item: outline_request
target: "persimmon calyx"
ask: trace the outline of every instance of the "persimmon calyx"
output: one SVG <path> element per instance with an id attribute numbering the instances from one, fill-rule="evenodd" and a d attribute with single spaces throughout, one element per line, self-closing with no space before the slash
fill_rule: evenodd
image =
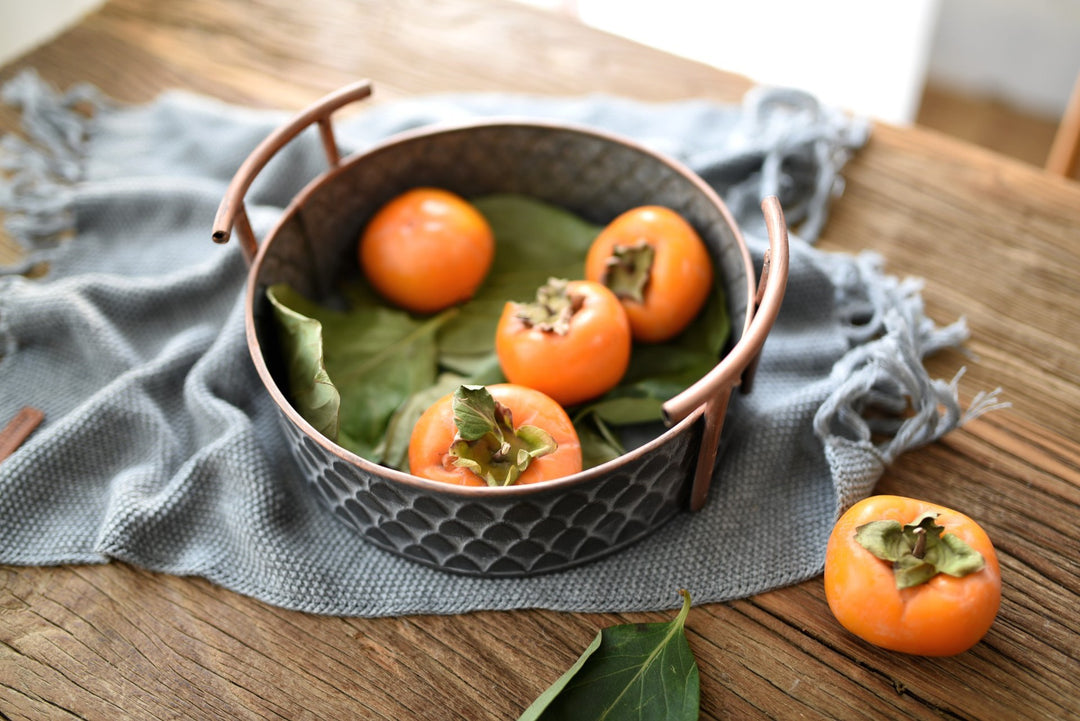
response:
<path id="1" fill-rule="evenodd" d="M 461 385 L 453 395 L 452 406 L 457 432 L 449 450 L 455 466 L 467 468 L 486 481 L 489 486 L 513 485 L 534 459 L 556 451 L 558 444 L 548 432 L 536 426 L 524 425 L 515 429 L 510 409 L 497 401 L 485 387 Z"/>
<path id="2" fill-rule="evenodd" d="M 982 569 L 985 564 L 983 556 L 955 534 L 943 533 L 945 527 L 935 524 L 938 513 L 928 512 L 918 517 L 913 523 L 902 525 L 896 520 L 874 521 L 857 527 L 854 539 L 877 558 L 892 563 L 897 589 L 913 587 L 925 583 L 941 572 L 956 577 L 962 577 Z"/>
<path id="3" fill-rule="evenodd" d="M 600 281 L 622 300 L 632 300 L 643 304 L 645 292 L 651 273 L 655 252 L 654 247 L 643 238 L 632 244 L 617 244 L 613 246 L 611 255 L 606 259 Z"/>
<path id="4" fill-rule="evenodd" d="M 569 332 L 572 316 L 584 305 L 584 296 L 569 291 L 569 281 L 564 279 L 549 278 L 548 282 L 538 288 L 534 302 L 516 304 L 516 315 L 526 326 L 536 328 L 542 331 L 565 335 Z"/>

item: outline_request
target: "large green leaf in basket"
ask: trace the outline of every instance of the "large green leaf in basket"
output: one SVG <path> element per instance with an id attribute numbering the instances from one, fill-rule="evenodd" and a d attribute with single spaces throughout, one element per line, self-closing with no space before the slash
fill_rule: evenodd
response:
<path id="1" fill-rule="evenodd" d="M 345 312 L 328 309 L 311 301 L 284 284 L 267 289 L 286 339 L 300 335 L 294 329 L 301 328 L 306 342 L 286 341 L 284 350 L 290 372 L 291 399 L 301 414 L 318 429 L 340 445 L 364 457 L 380 462 L 387 424 L 394 413 L 410 396 L 434 384 L 437 374 L 436 330 L 457 312 L 456 308 L 431 318 L 415 318 L 404 312 L 371 302 L 360 304 Z M 334 404 L 322 402 L 323 388 L 328 380 L 337 391 L 340 399 L 336 434 L 330 417 Z M 322 346 L 316 348 L 312 339 L 321 336 Z M 311 358 L 321 356 L 321 363 Z"/>
<path id="2" fill-rule="evenodd" d="M 299 305 L 292 290 L 286 286 L 276 286 L 268 289 L 267 296 L 273 307 L 282 353 L 288 361 L 289 392 L 293 403 L 301 414 L 316 430 L 332 440 L 338 439 L 340 402 L 340 394 L 326 370 L 323 349 L 323 327 L 320 322 L 299 312 L 292 307 Z"/>

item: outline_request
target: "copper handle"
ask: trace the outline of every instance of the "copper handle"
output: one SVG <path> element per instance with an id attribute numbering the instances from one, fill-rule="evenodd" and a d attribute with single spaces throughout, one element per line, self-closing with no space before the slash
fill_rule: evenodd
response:
<path id="1" fill-rule="evenodd" d="M 232 179 L 219 206 L 214 222 L 212 236 L 215 243 L 226 243 L 230 239 L 234 225 L 240 236 L 245 257 L 250 261 L 255 255 L 257 242 L 245 209 L 244 200 L 247 191 L 257 175 L 277 152 L 313 123 L 317 123 L 327 160 L 331 168 L 339 166 L 341 160 L 330 119 L 331 115 L 343 105 L 371 96 L 371 83 L 367 80 L 361 80 L 341 88 L 317 101 L 264 139 L 245 160 Z"/>
<path id="2" fill-rule="evenodd" d="M 768 196 L 761 204 L 770 243 L 763 260 L 763 267 L 754 302 L 747 312 L 753 314 L 746 331 L 729 353 L 705 376 L 663 405 L 664 419 L 669 424 L 677 423 L 699 408 L 704 408 L 704 428 L 691 491 L 690 506 L 693 511 L 703 507 L 706 498 L 728 401 L 735 386 L 740 385 L 747 391 L 762 348 L 779 312 L 787 285 L 789 254 L 787 228 L 779 201 L 775 196 Z"/>

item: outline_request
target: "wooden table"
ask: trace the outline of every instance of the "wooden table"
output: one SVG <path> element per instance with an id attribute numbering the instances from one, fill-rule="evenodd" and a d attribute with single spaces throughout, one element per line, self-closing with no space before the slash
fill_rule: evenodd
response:
<path id="1" fill-rule="evenodd" d="M 939 660 L 902 656 L 872 648 L 840 629 L 828 612 L 820 579 L 735 602 L 694 607 L 688 619 L 688 636 L 702 673 L 702 718 L 1063 718 L 1080 716 L 1080 233 L 1080 185 L 929 132 L 880 126 L 848 168 L 846 193 L 836 203 L 820 247 L 842 251 L 877 250 L 893 274 L 923 276 L 928 313 L 942 323 L 966 315 L 972 331 L 968 357 L 949 351 L 930 360 L 933 375 L 947 377 L 966 364 L 961 396 L 1000 385 L 1013 408 L 987 415 L 926 448 L 904 455 L 885 475 L 877 490 L 923 497 L 964 510 L 983 524 L 997 545 L 1005 581 L 1000 617 L 984 641 L 963 655 Z M 514 718 L 575 660 L 600 627 L 630 621 L 666 620 L 670 614 L 571 614 L 529 611 L 364 620 L 289 613 L 198 580 L 157 575 L 116 562 L 106 567 L 0 568 L 0 710 L 4 718 L 460 718 Z M 555 94 L 607 91 L 653 101 L 697 97 L 736 101 L 749 85 L 746 80 L 635 45 L 531 8 L 486 0 L 259 0 L 116 0 L 55 40 L 0 70 L 0 82 L 31 66 L 60 88 L 86 80 L 122 101 L 145 101 L 169 87 L 183 87 L 242 104 L 296 109 L 360 76 L 374 79 L 379 103 L 430 91 L 513 90 Z M 16 128 L 16 114 L 2 110 L 0 130 Z"/>

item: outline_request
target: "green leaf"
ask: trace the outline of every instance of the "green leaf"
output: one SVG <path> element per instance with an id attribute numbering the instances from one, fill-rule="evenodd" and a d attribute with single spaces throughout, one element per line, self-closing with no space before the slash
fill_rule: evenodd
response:
<path id="1" fill-rule="evenodd" d="M 507 193 L 486 195 L 473 200 L 474 205 L 487 219 L 497 233 L 500 250 L 507 247 L 513 252 L 497 254 L 493 268 L 497 276 L 509 271 L 533 274 L 541 283 L 552 275 L 560 276 L 555 270 L 569 267 L 574 269 L 573 277 L 582 277 L 585 255 L 601 228 L 560 207 L 528 196 Z M 540 282 L 517 290 L 528 298 Z"/>
<path id="2" fill-rule="evenodd" d="M 670 622 L 622 625 L 603 629 L 574 665 L 532 703 L 518 721 L 552 721 L 560 719 L 576 719 L 634 721 L 691 721 L 699 718 L 699 671 L 685 635 L 685 622 L 691 606 L 690 595 L 683 590 L 684 603 L 681 612 Z"/>
<path id="3" fill-rule="evenodd" d="M 537 721 L 542 718 L 557 718 L 554 716 L 545 716 L 544 712 L 582 668 L 589 659 L 600 647 L 603 640 L 603 633 L 598 633 L 588 647 L 569 669 L 540 695 L 525 711 L 517 721 Z"/>
<path id="4" fill-rule="evenodd" d="M 593 414 L 589 414 L 574 419 L 574 424 L 581 446 L 583 468 L 591 468 L 615 459 L 625 453 L 625 447 L 612 430 L 601 418 Z"/>
<path id="5" fill-rule="evenodd" d="M 702 312 L 683 333 L 665 344 L 634 344 L 628 369 L 622 381 L 613 390 L 576 410 L 579 414 L 586 411 L 594 411 L 608 423 L 615 426 L 662 421 L 662 404 L 707 374 L 721 358 L 730 332 L 730 323 L 721 286 L 717 284 Z"/>
<path id="6" fill-rule="evenodd" d="M 424 411 L 442 397 L 452 393 L 461 385 L 489 385 L 506 382 L 497 360 L 493 353 L 473 365 L 471 374 L 465 376 L 455 372 L 440 373 L 433 384 L 412 393 L 391 416 L 381 446 L 376 449 L 376 453 L 385 465 L 408 472 L 408 448 L 413 427 Z"/>
<path id="7" fill-rule="evenodd" d="M 413 427 L 425 410 L 442 397 L 451 393 L 461 385 L 472 381 L 462 376 L 452 373 L 444 373 L 439 375 L 434 383 L 409 395 L 390 417 L 382 443 L 375 452 L 385 465 L 408 472 L 408 449 Z"/>
<path id="8" fill-rule="evenodd" d="M 901 589 L 917 586 L 928 581 L 939 573 L 961 577 L 980 570 L 986 564 L 983 556 L 955 534 L 943 533 L 944 527 L 936 524 L 937 513 L 930 512 L 920 515 L 913 523 L 902 525 L 896 520 L 873 521 L 857 527 L 854 540 L 878 558 L 892 563 L 897 587 Z"/>
<path id="9" fill-rule="evenodd" d="M 297 411 L 319 432 L 333 441 L 337 441 L 339 426 L 340 394 L 327 373 L 324 361 L 322 324 L 291 309 L 279 297 L 290 297 L 289 290 L 281 285 L 267 289 L 267 296 L 273 308 L 287 362 L 290 394 Z"/>
<path id="10" fill-rule="evenodd" d="M 321 351 L 327 381 L 335 388 L 339 398 L 337 434 L 329 437 L 343 447 L 376 462 L 381 462 L 380 450 L 386 447 L 384 436 L 391 417 L 412 394 L 433 384 L 437 376 L 436 331 L 458 312 L 455 308 L 434 317 L 417 319 L 402 311 L 373 303 L 366 303 L 346 311 L 337 311 L 311 301 L 284 284 L 267 288 L 280 327 L 289 322 L 321 330 L 321 343 L 318 349 L 312 344 L 285 343 L 282 349 L 288 368 L 308 368 Z M 303 401 L 296 391 L 290 370 L 290 396 L 298 411 L 312 424 L 326 421 L 320 416 L 308 417 L 318 409 Z"/>
<path id="11" fill-rule="evenodd" d="M 494 194 L 472 199 L 473 204 L 487 219 L 498 241 L 497 252 L 488 276 L 472 299 L 461 307 L 461 313 L 440 332 L 439 343 L 440 365 L 466 375 L 474 374 L 477 363 L 494 354 L 494 329 L 507 301 L 525 302 L 533 298 L 537 289 L 551 277 L 583 278 L 585 256 L 600 228 L 559 207 L 517 194 Z"/>
<path id="12" fill-rule="evenodd" d="M 453 403 L 454 417 L 459 436 L 466 441 L 474 441 L 488 434 L 498 432 L 499 425 L 496 419 L 496 402 L 489 392 L 483 386 L 471 386 L 461 385 L 454 394 Z"/>
<path id="13" fill-rule="evenodd" d="M 599 418 L 609 423 L 624 424 L 644 423 L 660 419 L 662 412 L 662 400 L 652 395 L 633 396 L 616 394 L 612 394 L 591 405 L 588 410 Z"/>

